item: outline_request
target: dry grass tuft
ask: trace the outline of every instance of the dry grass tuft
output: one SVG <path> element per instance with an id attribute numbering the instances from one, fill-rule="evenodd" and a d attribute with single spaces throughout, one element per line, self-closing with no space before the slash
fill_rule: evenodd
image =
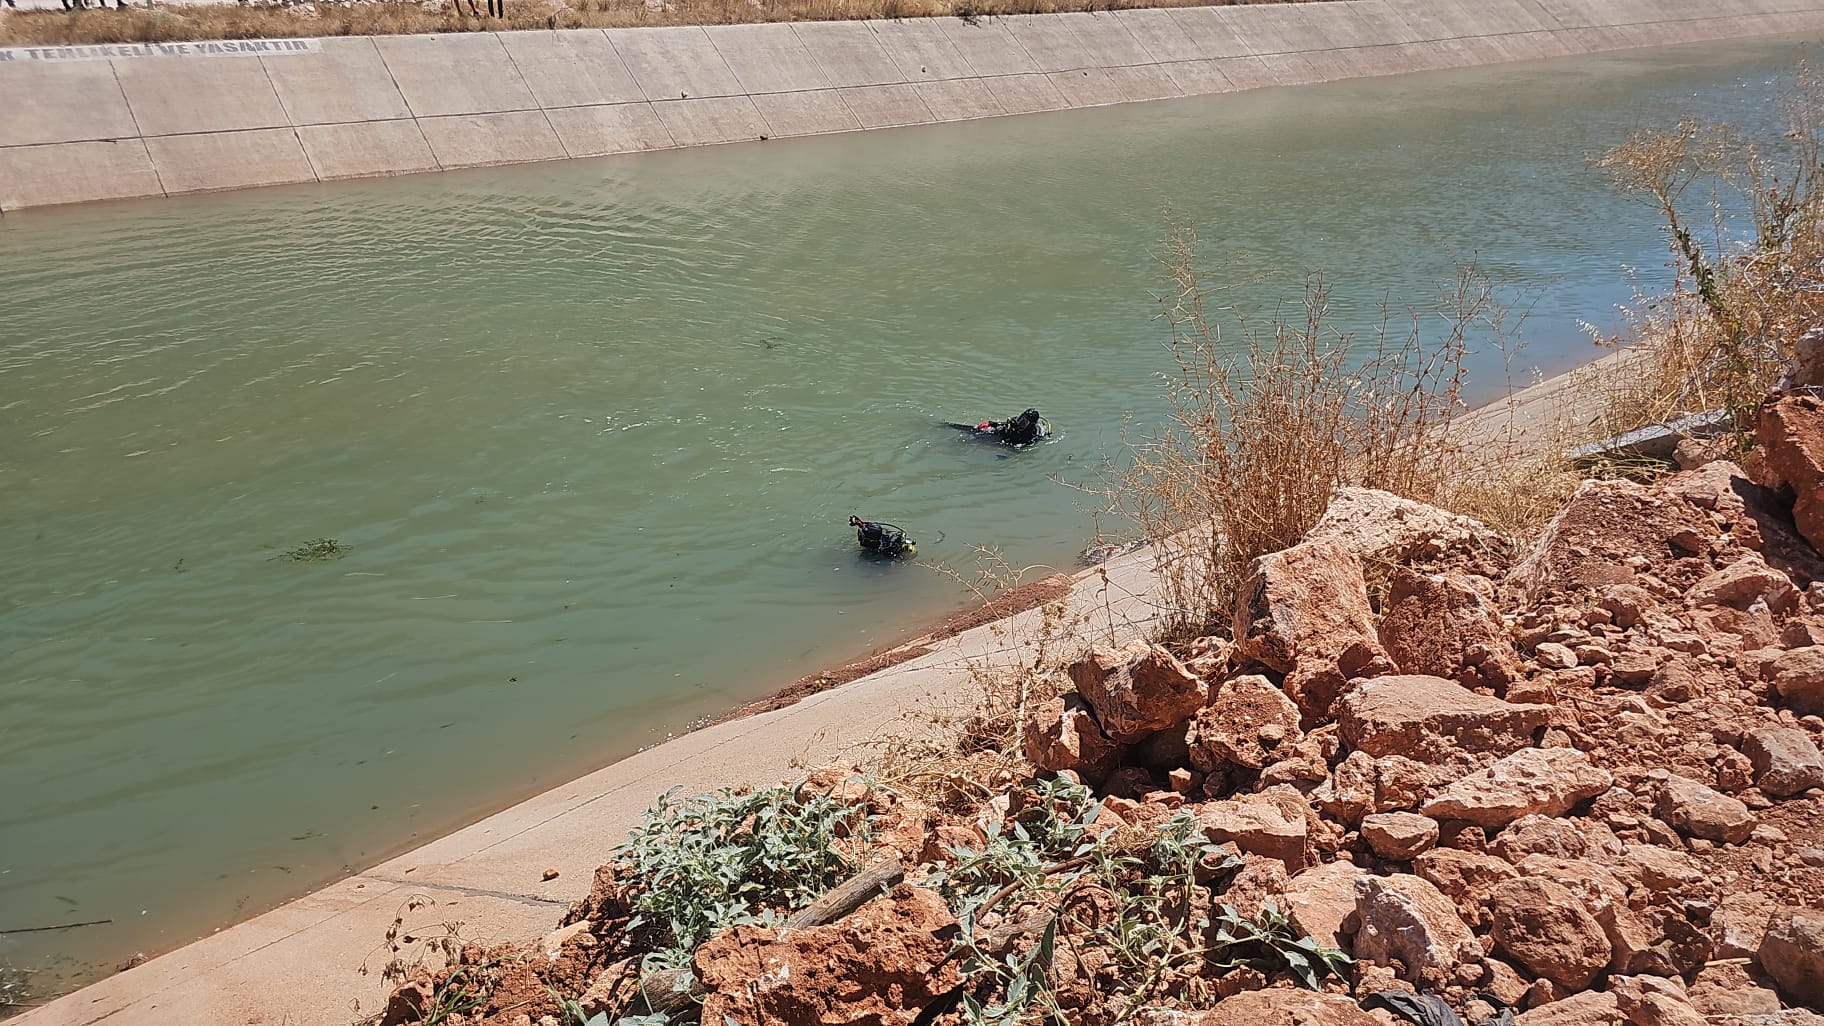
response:
<path id="1" fill-rule="evenodd" d="M 1321 2 L 1317 0 L 1234 0 L 1213 4 L 1207 0 L 667 0 L 650 4 L 645 0 L 507 0 L 505 18 L 487 18 L 476 0 L 357 0 L 353 2 L 322 1 L 298 4 L 258 3 L 165 6 L 154 3 L 126 8 L 7 12 L 0 20 L 0 46 L 44 46 L 264 38 L 352 36 L 514 30 L 741 24 L 773 22 L 868 20 L 955 16 L 970 20 L 998 15 L 1115 10 L 1129 8 L 1204 6 L 1267 2 Z"/>
<path id="2" fill-rule="evenodd" d="M 1510 309 L 1473 266 L 1463 268 L 1432 310 L 1384 311 L 1372 338 L 1358 339 L 1334 326 L 1329 308 L 1330 286 L 1319 276 L 1309 277 L 1294 315 L 1277 315 L 1261 325 L 1219 300 L 1226 287 L 1212 288 L 1200 276 L 1195 228 L 1179 224 L 1161 258 L 1175 288 L 1162 299 L 1178 371 L 1168 382 L 1172 421 L 1158 438 L 1131 445 L 1128 462 L 1118 470 L 1111 496 L 1149 538 L 1175 540 L 1160 554 L 1167 600 L 1184 618 L 1178 627 L 1189 633 L 1223 632 L 1238 584 L 1252 559 L 1296 544 L 1321 516 L 1336 488 L 1347 485 L 1377 488 L 1476 515 L 1498 510 L 1497 520 L 1530 521 L 1557 486 L 1547 487 L 1549 461 L 1526 473 L 1540 483 L 1519 489 L 1505 480 L 1521 460 L 1539 462 L 1530 450 L 1501 455 L 1464 437 L 1456 427 L 1471 344 L 1487 340 L 1505 349 L 1510 332 Z"/>
<path id="3" fill-rule="evenodd" d="M 1625 350 L 1625 355 L 1586 375 L 1581 387 L 1593 417 L 1584 426 L 1587 441 L 1700 412 L 1723 409 L 1739 427 L 1779 379 L 1801 335 L 1824 324 L 1824 78 L 1802 63 L 1782 98 L 1785 130 L 1776 142 L 1756 143 L 1734 125 L 1702 123 L 1688 116 L 1672 127 L 1641 129 L 1597 160 L 1620 189 L 1648 201 L 1665 223 L 1676 275 L 1671 293 L 1661 297 L 1635 296 L 1624 336 L 1606 337 L 1592 331 L 1598 343 Z M 1688 193 L 1708 197 L 1699 204 L 1702 228 L 1692 222 Z"/>

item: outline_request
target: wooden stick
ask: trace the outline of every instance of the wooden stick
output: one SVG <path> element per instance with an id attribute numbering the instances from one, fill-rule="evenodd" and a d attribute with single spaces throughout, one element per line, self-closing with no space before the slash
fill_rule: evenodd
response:
<path id="1" fill-rule="evenodd" d="M 111 918 L 100 920 L 47 926 L 23 928 L 7 930 L 0 930 L 0 935 L 55 931 L 98 925 L 110 924 L 114 922 Z"/>
<path id="2" fill-rule="evenodd" d="M 897 858 L 889 857 L 870 864 L 854 877 L 829 891 L 789 918 L 785 925 L 785 929 L 801 929 L 828 924 L 842 918 L 860 907 L 877 895 L 890 889 L 904 879 L 905 868 Z"/>

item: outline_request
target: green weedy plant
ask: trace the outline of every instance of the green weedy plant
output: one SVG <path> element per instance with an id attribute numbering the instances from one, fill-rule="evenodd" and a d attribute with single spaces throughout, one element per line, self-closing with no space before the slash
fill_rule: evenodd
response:
<path id="1" fill-rule="evenodd" d="M 789 787 L 776 787 L 743 794 L 730 789 L 677 801 L 675 788 L 663 795 L 613 857 L 629 865 L 633 894 L 629 931 L 653 931 L 657 940 L 641 964 L 644 971 L 686 968 L 696 947 L 714 933 L 738 924 L 776 924 L 782 911 L 795 911 L 853 874 L 855 867 L 844 853 L 845 842 L 861 849 L 871 835 L 871 818 L 865 806 L 850 804 L 828 793 L 799 799 Z"/>
<path id="2" fill-rule="evenodd" d="M 1266 973 L 1289 972 L 1307 989 L 1318 990 L 1325 979 L 1333 975 L 1346 980 L 1352 959 L 1341 951 L 1321 944 L 1312 937 L 1301 935 L 1286 916 L 1269 899 L 1258 917 L 1250 919 L 1239 914 L 1233 906 L 1223 905 L 1217 919 L 1216 943 L 1211 955 L 1217 964 L 1229 968 L 1251 967 Z"/>
<path id="3" fill-rule="evenodd" d="M 283 553 L 281 558 L 291 561 L 304 562 L 319 562 L 338 558 L 348 553 L 348 547 L 333 538 L 320 538 L 309 541 L 298 547 Z"/>

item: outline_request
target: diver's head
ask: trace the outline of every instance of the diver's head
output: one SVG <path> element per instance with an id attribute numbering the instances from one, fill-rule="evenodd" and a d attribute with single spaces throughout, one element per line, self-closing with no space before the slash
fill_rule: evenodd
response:
<path id="1" fill-rule="evenodd" d="M 864 522 L 857 515 L 851 515 L 848 520 L 849 527 L 862 527 Z"/>

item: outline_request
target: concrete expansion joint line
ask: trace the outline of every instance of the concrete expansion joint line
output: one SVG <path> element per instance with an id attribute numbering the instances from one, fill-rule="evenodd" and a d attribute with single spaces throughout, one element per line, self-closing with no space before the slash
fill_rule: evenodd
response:
<path id="1" fill-rule="evenodd" d="M 264 57 L 255 56 L 255 60 L 260 67 L 274 99 L 285 119 L 286 125 L 290 130 L 300 153 L 304 159 L 313 181 L 322 182 L 322 177 L 302 139 L 295 117 L 285 104 L 272 79 L 270 69 Z"/>
<path id="2" fill-rule="evenodd" d="M 560 150 L 566 159 L 575 158 L 577 154 L 572 153 L 550 119 L 547 111 L 534 92 L 512 53 L 511 49 L 507 47 L 498 32 L 489 32 L 501 49 L 519 82 L 524 87 L 532 105 L 528 110 L 537 110 L 544 121 L 554 140 L 558 142 Z"/>
<path id="3" fill-rule="evenodd" d="M 163 183 L 161 172 L 151 157 L 150 148 L 145 145 L 145 134 L 139 123 L 131 102 L 119 78 L 118 68 L 112 58 L 106 62 L 123 103 L 134 125 L 139 144 L 146 155 L 147 165 L 152 171 L 161 196 L 170 196 Z"/>

